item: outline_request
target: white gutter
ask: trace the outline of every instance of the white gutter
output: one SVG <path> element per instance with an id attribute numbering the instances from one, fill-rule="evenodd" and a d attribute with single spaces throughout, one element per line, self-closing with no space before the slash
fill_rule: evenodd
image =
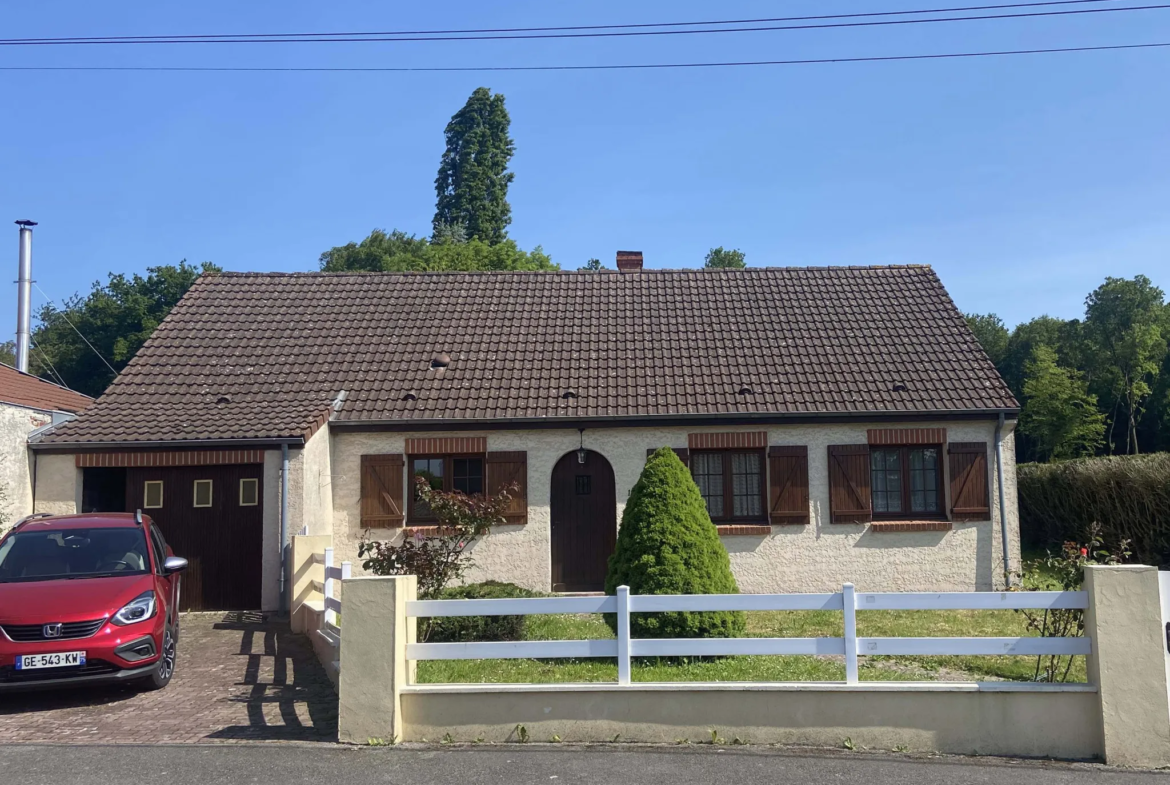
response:
<path id="1" fill-rule="evenodd" d="M 1003 565 L 1006 587 L 1011 589 L 1012 581 L 1012 574 L 1010 570 L 1010 546 L 1006 512 L 1005 477 L 1003 462 L 1002 430 L 1005 422 L 1005 415 L 1000 413 L 995 431 L 995 442 L 999 511 L 1003 557 Z"/>
<path id="2" fill-rule="evenodd" d="M 282 460 L 281 486 L 280 531 L 280 575 L 279 582 L 280 608 L 282 612 L 287 612 L 289 608 L 288 599 L 286 595 L 286 573 L 287 569 L 286 546 L 288 527 L 289 461 L 289 454 L 288 443 L 281 444 Z"/>

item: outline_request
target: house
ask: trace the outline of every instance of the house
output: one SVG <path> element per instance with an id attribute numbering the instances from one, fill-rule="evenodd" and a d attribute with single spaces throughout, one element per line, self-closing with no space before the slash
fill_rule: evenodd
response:
<path id="1" fill-rule="evenodd" d="M 31 513 L 33 509 L 33 467 L 27 444 L 30 435 L 55 423 L 70 419 L 94 402 L 91 398 L 0 363 L 0 495 L 0 532 L 20 518 Z"/>
<path id="2" fill-rule="evenodd" d="M 641 253 L 618 252 L 618 272 L 599 273 L 225 274 L 201 277 L 105 394 L 79 418 L 35 437 L 37 510 L 142 509 L 156 517 L 175 550 L 192 560 L 184 594 L 191 608 L 278 608 L 282 599 L 284 542 L 294 533 L 331 535 L 338 559 L 354 560 L 361 539 L 410 536 L 435 524 L 412 499 L 410 475 L 424 473 L 447 489 L 491 493 L 514 482 L 521 486 L 506 521 L 475 545 L 475 579 L 492 577 L 545 591 L 599 591 L 623 506 L 650 450 L 669 445 L 689 464 L 745 592 L 837 590 L 847 580 L 864 590 L 986 590 L 1003 584 L 1005 558 L 1019 565 L 1013 434 L 1019 407 L 929 266 L 750 269 L 733 271 L 643 270 Z"/>

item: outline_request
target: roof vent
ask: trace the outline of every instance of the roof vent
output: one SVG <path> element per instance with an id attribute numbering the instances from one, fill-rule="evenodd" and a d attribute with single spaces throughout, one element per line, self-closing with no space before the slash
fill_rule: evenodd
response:
<path id="1" fill-rule="evenodd" d="M 743 396 L 750 395 L 754 393 L 754 391 L 751 387 L 747 386 L 742 386 L 737 392 L 738 395 Z"/>
<path id="2" fill-rule="evenodd" d="M 447 368 L 451 362 L 451 357 L 448 353 L 444 352 L 434 356 L 430 364 L 431 369 L 435 370 Z"/>
<path id="3" fill-rule="evenodd" d="M 574 399 L 578 398 L 578 394 L 574 391 L 568 390 L 563 393 L 561 397 L 566 400 L 570 399 Z"/>
<path id="4" fill-rule="evenodd" d="M 230 404 L 232 401 L 230 396 L 226 395 L 220 395 L 216 400 L 216 405 L 221 405 Z"/>
<path id="5" fill-rule="evenodd" d="M 406 392 L 401 399 L 403 401 L 415 401 L 418 399 L 416 394 L 413 392 Z"/>
<path id="6" fill-rule="evenodd" d="M 892 390 L 895 392 L 906 392 L 908 389 L 906 384 L 898 382 L 893 385 Z"/>

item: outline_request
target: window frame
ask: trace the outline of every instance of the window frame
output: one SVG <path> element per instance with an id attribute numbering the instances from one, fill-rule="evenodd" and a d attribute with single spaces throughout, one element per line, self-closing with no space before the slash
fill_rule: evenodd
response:
<path id="1" fill-rule="evenodd" d="M 688 468 L 694 480 L 695 456 L 706 454 L 723 454 L 723 485 L 724 515 L 710 518 L 715 525 L 726 525 L 752 523 L 764 524 L 768 523 L 768 471 L 767 448 L 741 448 L 701 449 L 692 449 L 689 453 Z M 760 515 L 734 516 L 734 481 L 731 456 L 737 454 L 755 454 L 759 459 Z M 703 506 L 706 510 L 706 499 Z"/>
<path id="2" fill-rule="evenodd" d="M 443 460 L 443 492 L 453 491 L 454 475 L 454 460 L 459 459 L 478 459 L 481 463 L 480 479 L 482 490 L 481 495 L 486 494 L 487 480 L 487 457 L 485 453 L 421 453 L 406 455 L 406 473 L 408 484 L 404 492 L 408 500 L 407 521 L 436 522 L 438 517 L 432 513 L 419 511 L 416 498 L 413 463 L 417 460 Z"/>
<path id="3" fill-rule="evenodd" d="M 944 453 L 944 445 L 936 444 L 921 444 L 887 445 L 870 445 L 870 505 L 872 519 L 876 521 L 939 520 L 947 520 L 945 489 L 946 481 L 943 457 Z M 874 503 L 873 452 L 899 451 L 899 470 L 901 474 L 901 498 L 902 510 L 897 512 L 879 512 Z M 910 452 L 914 450 L 925 450 L 933 448 L 936 452 L 936 482 L 937 510 L 933 512 L 916 512 L 912 510 L 911 497 L 912 492 L 910 478 Z"/>
<path id="4" fill-rule="evenodd" d="M 197 479 L 193 481 L 193 489 L 192 508 L 197 509 L 206 509 L 214 507 L 214 479 L 205 478 L 203 479 Z M 198 504 L 198 488 L 200 483 L 208 483 L 209 487 L 207 504 Z"/>
<path id="5" fill-rule="evenodd" d="M 259 506 L 260 502 L 259 487 L 259 478 L 240 478 L 239 485 L 239 493 L 238 506 L 243 507 L 248 507 Z M 248 503 L 244 501 L 244 488 L 246 483 L 252 483 L 255 487 L 255 501 Z"/>
<path id="6" fill-rule="evenodd" d="M 145 480 L 143 484 L 143 509 L 162 509 L 165 504 L 165 482 L 162 480 Z M 153 485 L 159 486 L 159 502 L 156 506 L 149 503 L 149 487 Z"/>

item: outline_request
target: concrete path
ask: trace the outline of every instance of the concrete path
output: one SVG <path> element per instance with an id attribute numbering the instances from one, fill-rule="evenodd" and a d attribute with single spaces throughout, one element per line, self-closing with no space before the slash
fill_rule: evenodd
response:
<path id="1" fill-rule="evenodd" d="M 303 785 L 338 782 L 348 785 L 432 785 L 462 783 L 477 785 L 586 785 L 735 785 L 855 783 L 862 785 L 1101 785 L 1170 785 L 1170 774 L 1118 771 L 1099 766 L 952 758 L 925 759 L 864 753 L 802 753 L 765 749 L 658 748 L 648 747 L 553 747 L 545 745 L 471 748 L 348 748 L 325 744 L 265 745 L 97 746 L 0 745 L 0 768 L 5 782 L 33 785 L 49 784 L 94 785 L 141 780 L 179 785 Z"/>

